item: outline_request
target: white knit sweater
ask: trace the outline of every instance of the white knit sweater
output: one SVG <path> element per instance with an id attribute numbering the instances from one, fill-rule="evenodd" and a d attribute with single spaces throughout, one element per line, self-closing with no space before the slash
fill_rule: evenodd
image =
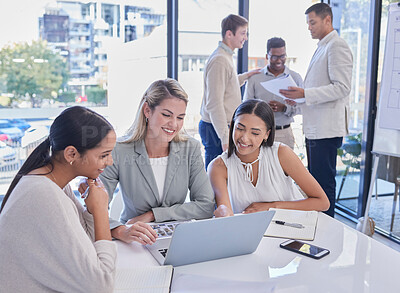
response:
<path id="1" fill-rule="evenodd" d="M 69 185 L 63 191 L 49 179 L 43 176 L 29 175 L 22 178 L 13 191 L 0 216 L 0 291 L 7 292 L 112 292 L 114 283 L 116 256 L 117 252 L 115 243 L 105 240 L 93 242 L 94 236 L 94 227 L 93 218 L 75 197 Z"/>

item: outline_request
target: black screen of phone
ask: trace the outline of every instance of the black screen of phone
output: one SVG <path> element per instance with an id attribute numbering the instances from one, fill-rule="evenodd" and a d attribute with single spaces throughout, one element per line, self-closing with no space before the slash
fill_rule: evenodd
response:
<path id="1" fill-rule="evenodd" d="M 284 246 L 300 251 L 307 254 L 316 255 L 324 250 L 325 249 L 317 247 L 306 243 L 302 243 L 297 241 L 294 241 Z"/>

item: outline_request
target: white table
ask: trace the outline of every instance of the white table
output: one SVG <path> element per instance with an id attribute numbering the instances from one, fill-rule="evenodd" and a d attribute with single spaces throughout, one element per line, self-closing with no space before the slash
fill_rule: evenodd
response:
<path id="1" fill-rule="evenodd" d="M 400 292 L 400 253 L 324 214 L 319 212 L 318 222 L 315 240 L 309 243 L 331 250 L 329 255 L 317 260 L 282 249 L 278 245 L 286 239 L 264 237 L 256 251 L 252 254 L 184 266 L 176 267 L 174 273 L 172 292 L 219 292 L 216 287 L 228 289 L 230 293 L 235 292 L 242 292 L 241 286 L 249 286 L 255 284 L 257 288 L 265 288 L 258 291 L 253 288 L 246 292 L 317 292 L 351 293 L 362 292 Z M 127 244 L 117 241 L 118 251 L 118 268 L 127 268 L 151 266 L 159 265 L 148 251 L 138 243 Z M 188 282 L 192 284 L 183 291 L 178 289 L 182 286 L 183 282 Z M 200 290 L 199 288 L 206 288 L 209 284 L 208 290 Z"/>

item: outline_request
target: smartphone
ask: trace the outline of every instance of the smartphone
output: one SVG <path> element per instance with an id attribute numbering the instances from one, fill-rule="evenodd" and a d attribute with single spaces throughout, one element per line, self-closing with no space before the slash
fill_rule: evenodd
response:
<path id="1" fill-rule="evenodd" d="M 329 254 L 331 252 L 327 249 L 315 246 L 310 244 L 295 240 L 289 240 L 280 244 L 280 247 L 303 255 L 308 256 L 315 259 L 319 259 Z"/>

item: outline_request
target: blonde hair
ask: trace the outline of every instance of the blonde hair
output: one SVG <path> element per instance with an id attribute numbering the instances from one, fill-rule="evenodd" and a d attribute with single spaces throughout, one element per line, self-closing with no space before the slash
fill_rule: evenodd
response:
<path id="1" fill-rule="evenodd" d="M 177 98 L 184 101 L 187 105 L 188 101 L 188 95 L 177 81 L 173 79 L 168 78 L 163 80 L 158 80 L 152 83 L 147 89 L 144 94 L 142 98 L 137 112 L 136 117 L 133 123 L 126 133 L 126 135 L 120 139 L 120 142 L 125 143 L 129 143 L 135 141 L 143 140 L 146 136 L 147 124 L 143 109 L 144 108 L 144 104 L 146 101 L 151 110 L 154 110 L 156 106 L 160 105 L 163 100 L 170 98 Z M 182 130 L 172 139 L 176 142 L 188 140 L 187 139 Z"/>

